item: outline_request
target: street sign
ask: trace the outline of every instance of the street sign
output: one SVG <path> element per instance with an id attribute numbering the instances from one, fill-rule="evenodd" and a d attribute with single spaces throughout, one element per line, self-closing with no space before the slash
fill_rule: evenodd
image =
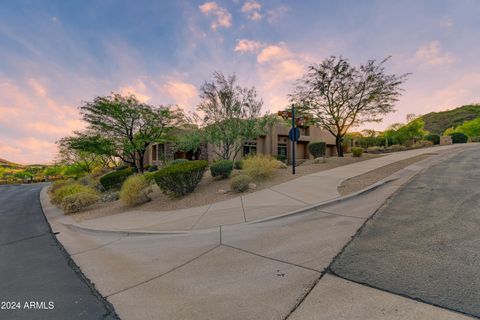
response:
<path id="1" fill-rule="evenodd" d="M 294 127 L 296 128 L 291 128 L 289 132 L 289 140 L 297 142 L 299 140 L 300 136 L 300 132 L 299 128 L 298 128 Z"/>

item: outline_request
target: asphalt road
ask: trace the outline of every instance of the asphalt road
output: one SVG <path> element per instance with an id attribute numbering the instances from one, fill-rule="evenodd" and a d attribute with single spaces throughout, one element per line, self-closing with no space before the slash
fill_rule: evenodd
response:
<path id="1" fill-rule="evenodd" d="M 416 177 L 394 195 L 364 226 L 357 235 L 330 266 L 330 271 L 339 276 L 357 282 L 474 316 L 480 317 L 480 149 L 476 148 L 462 152 L 451 158 L 431 167 Z"/>
<path id="2" fill-rule="evenodd" d="M 42 185 L 22 185 L 0 186 L 0 319 L 116 319 L 113 309 L 88 283 L 51 232 L 49 226 L 44 217 L 39 200 L 39 195 Z"/>

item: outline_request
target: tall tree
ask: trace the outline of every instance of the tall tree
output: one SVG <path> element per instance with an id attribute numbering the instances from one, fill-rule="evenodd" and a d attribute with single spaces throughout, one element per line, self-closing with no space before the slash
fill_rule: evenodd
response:
<path id="1" fill-rule="evenodd" d="M 162 142 L 164 137 L 177 123 L 183 119 L 183 113 L 178 109 L 174 109 L 163 106 L 155 107 L 141 102 L 133 95 L 123 96 L 113 92 L 110 96 L 102 96 L 96 97 L 93 101 L 84 103 L 80 108 L 80 110 L 83 120 L 87 122 L 87 128 L 92 132 L 100 135 L 110 141 L 112 149 L 119 158 L 137 168 L 140 172 L 144 172 L 144 159 L 146 151 L 149 145 L 154 142 Z"/>
<path id="2" fill-rule="evenodd" d="M 264 102 L 257 95 L 256 88 L 245 88 L 236 84 L 236 75 L 231 75 L 226 77 L 220 72 L 214 72 L 212 82 L 205 82 L 201 89 L 200 97 L 201 101 L 196 110 L 200 113 L 206 140 L 215 146 L 215 152 L 221 159 L 230 159 L 235 158 L 246 142 L 264 134 L 268 123 L 272 118 L 268 116 L 260 117 L 261 108 Z"/>
<path id="3" fill-rule="evenodd" d="M 385 73 L 384 64 L 389 58 L 383 60 L 378 63 L 374 60 L 370 60 L 365 64 L 356 67 L 350 64 L 348 60 L 341 57 L 332 56 L 321 63 L 308 66 L 308 70 L 304 76 L 298 80 L 298 84 L 294 93 L 290 95 L 291 100 L 299 106 L 300 110 L 311 115 L 311 122 L 332 133 L 335 137 L 338 156 L 343 156 L 342 139 L 350 128 L 369 122 L 380 122 L 383 116 L 394 111 L 394 105 L 401 93 L 400 85 L 406 80 L 408 74 L 398 76 Z"/>

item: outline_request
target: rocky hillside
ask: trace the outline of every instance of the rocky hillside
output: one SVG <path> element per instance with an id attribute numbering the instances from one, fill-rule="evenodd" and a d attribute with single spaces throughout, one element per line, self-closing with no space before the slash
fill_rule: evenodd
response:
<path id="1" fill-rule="evenodd" d="M 459 126 L 464 122 L 480 117 L 480 104 L 470 104 L 472 105 L 467 105 L 454 109 L 446 111 L 440 112 L 432 112 L 421 116 L 425 123 L 425 129 L 433 134 L 437 134 L 441 135 L 447 128 Z"/>

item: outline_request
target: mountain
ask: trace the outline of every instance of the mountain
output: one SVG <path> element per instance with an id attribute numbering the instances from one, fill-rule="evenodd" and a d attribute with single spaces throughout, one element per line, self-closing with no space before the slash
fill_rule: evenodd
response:
<path id="1" fill-rule="evenodd" d="M 473 104 L 469 105 L 465 105 L 461 107 L 455 109 L 439 112 L 432 112 L 419 117 L 425 121 L 425 130 L 429 131 L 430 133 L 435 134 L 442 135 L 445 130 L 451 127 L 456 127 L 460 125 L 464 122 L 480 117 L 480 104 Z"/>
<path id="2" fill-rule="evenodd" d="M 17 168 L 23 167 L 22 165 L 11 162 L 4 159 L 0 158 L 0 167 Z"/>

